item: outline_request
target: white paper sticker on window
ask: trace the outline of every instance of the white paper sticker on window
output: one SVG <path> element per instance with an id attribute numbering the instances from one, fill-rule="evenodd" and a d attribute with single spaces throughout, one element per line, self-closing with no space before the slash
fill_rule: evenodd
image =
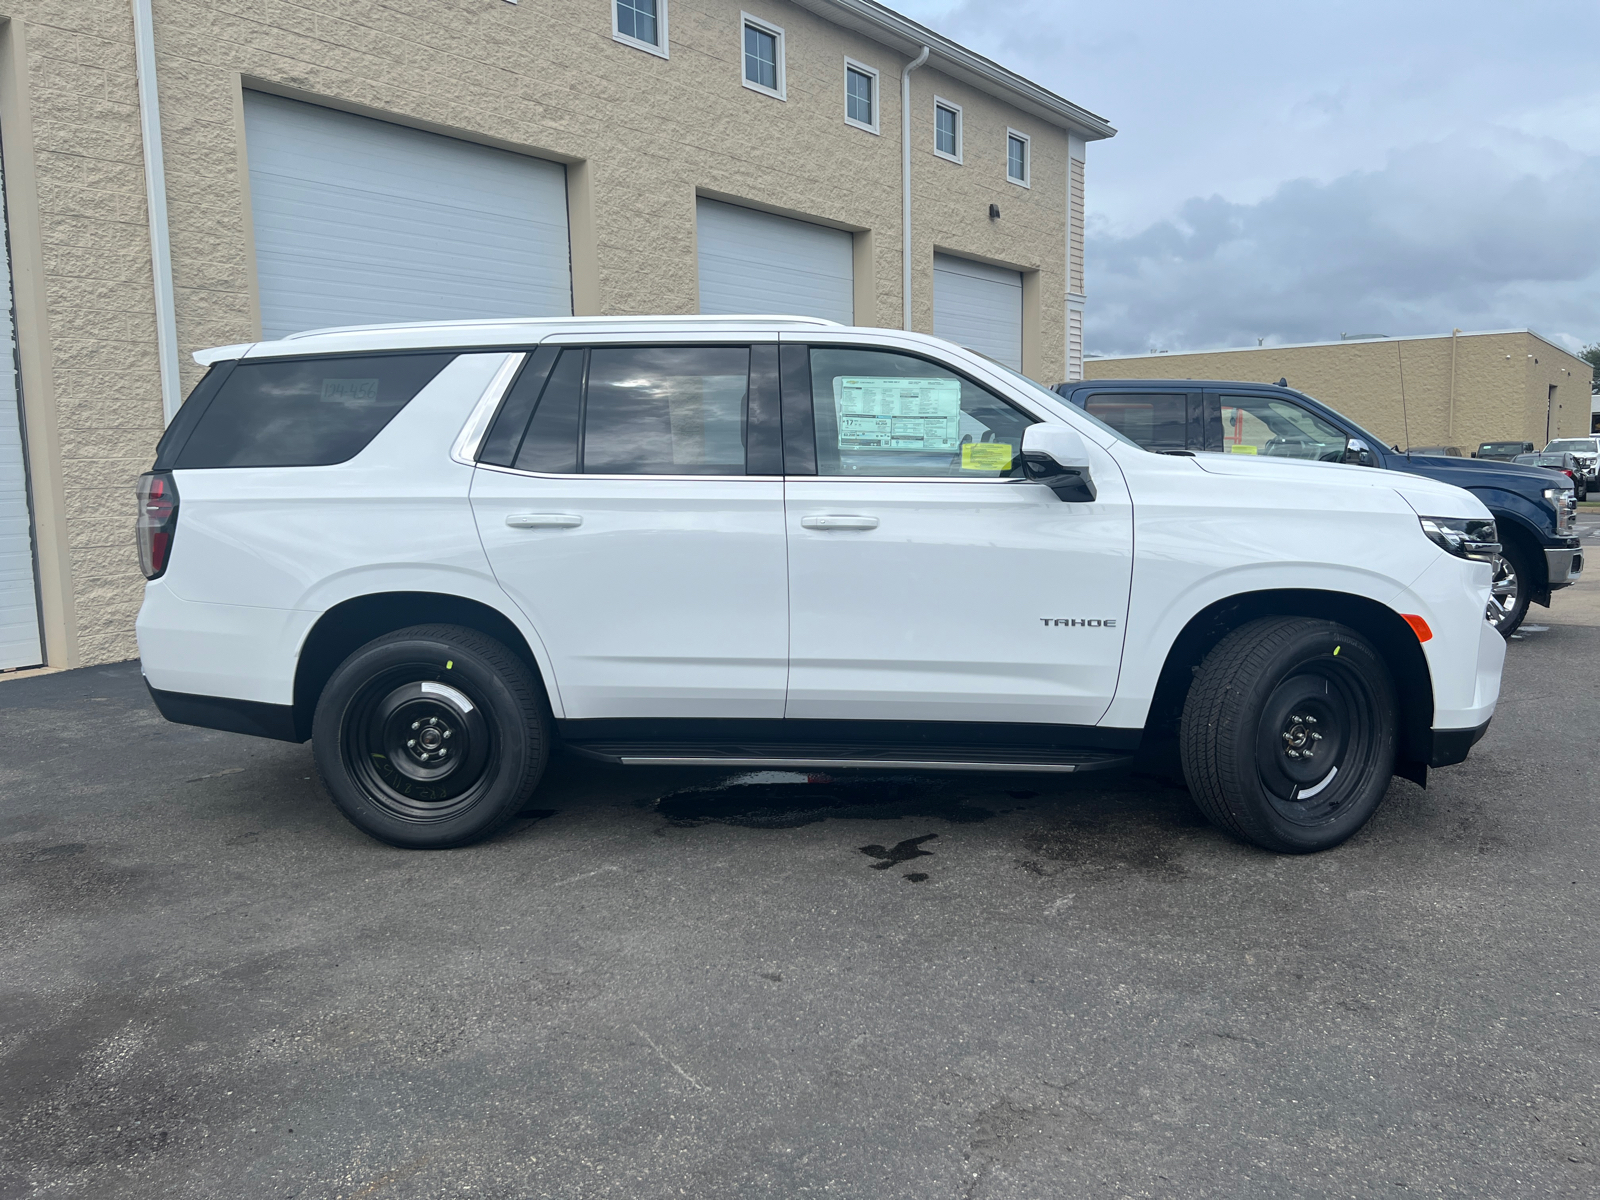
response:
<path id="1" fill-rule="evenodd" d="M 929 378 L 835 377 L 833 384 L 838 424 L 839 449 L 878 449 L 955 453 L 960 443 L 961 389 L 960 380 Z"/>
<path id="2" fill-rule="evenodd" d="M 365 407 L 376 404 L 379 382 L 377 378 L 323 378 L 322 402 L 341 404 L 351 407 Z"/>

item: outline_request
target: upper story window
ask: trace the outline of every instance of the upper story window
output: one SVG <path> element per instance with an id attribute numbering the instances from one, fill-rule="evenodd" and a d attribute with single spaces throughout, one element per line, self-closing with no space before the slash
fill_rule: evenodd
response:
<path id="1" fill-rule="evenodd" d="M 1029 137 L 1014 130 L 1007 130 L 1007 179 L 1025 187 L 1031 186 L 1031 146 Z"/>
<path id="2" fill-rule="evenodd" d="M 846 123 L 875 134 L 879 133 L 878 120 L 878 71 L 863 64 L 847 59 L 845 72 L 846 94 Z"/>
<path id="3" fill-rule="evenodd" d="M 781 28 L 747 14 L 742 14 L 743 81 L 745 86 L 780 99 L 785 99 L 784 32 Z"/>
<path id="4" fill-rule="evenodd" d="M 935 97 L 935 153 L 959 164 L 962 160 L 961 133 L 962 110 L 960 106 Z"/>
<path id="5" fill-rule="evenodd" d="M 667 0 L 613 0 L 613 39 L 667 58 Z"/>

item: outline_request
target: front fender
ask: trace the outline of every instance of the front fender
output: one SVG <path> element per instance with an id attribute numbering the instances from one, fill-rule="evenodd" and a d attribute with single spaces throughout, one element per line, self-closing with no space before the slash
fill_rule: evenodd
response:
<path id="1" fill-rule="evenodd" d="M 1360 597 L 1392 609 L 1396 600 L 1406 593 L 1406 583 L 1379 571 L 1319 562 L 1265 562 L 1221 568 L 1202 575 L 1163 595 L 1151 585 L 1141 589 L 1139 565 L 1136 561 L 1134 595 L 1127 626 L 1125 658 L 1115 697 L 1100 724 L 1121 728 L 1143 728 L 1169 651 L 1194 618 L 1217 604 L 1266 592 L 1311 592 L 1332 596 Z M 1409 573 L 1413 577 L 1426 568 L 1424 563 Z"/>

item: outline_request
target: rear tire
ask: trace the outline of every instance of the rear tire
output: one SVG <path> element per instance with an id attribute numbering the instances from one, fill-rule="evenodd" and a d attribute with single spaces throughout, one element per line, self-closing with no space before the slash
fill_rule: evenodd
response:
<path id="1" fill-rule="evenodd" d="M 536 676 L 520 658 L 495 639 L 457 625 L 423 625 L 395 631 L 360 647 L 337 668 L 320 696 L 313 723 L 314 754 L 321 777 L 342 814 L 370 837 L 407 849 L 438 849 L 464 845 L 489 836 L 524 809 L 546 765 L 550 744 L 547 702 Z"/>
<path id="2" fill-rule="evenodd" d="M 1181 719 L 1180 746 L 1184 774 L 1196 803 L 1212 823 L 1260 847 L 1281 853 L 1308 853 L 1328 849 L 1345 841 L 1367 822 L 1386 792 L 1396 758 L 1396 704 L 1389 672 L 1368 643 L 1352 630 L 1326 620 L 1276 617 L 1252 621 L 1229 634 L 1205 657 L 1188 695 Z"/>

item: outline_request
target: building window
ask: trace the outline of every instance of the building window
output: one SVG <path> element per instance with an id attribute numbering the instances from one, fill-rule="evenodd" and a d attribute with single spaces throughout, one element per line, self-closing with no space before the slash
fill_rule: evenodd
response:
<path id="1" fill-rule="evenodd" d="M 742 14 L 743 67 L 743 81 L 745 86 L 780 99 L 785 99 L 784 64 L 784 37 L 782 29 L 747 14 Z"/>
<path id="2" fill-rule="evenodd" d="M 1024 187 L 1031 187 L 1030 137 L 1012 130 L 1007 130 L 1007 179 Z"/>
<path id="3" fill-rule="evenodd" d="M 935 97 L 935 153 L 959 164 L 962 160 L 961 135 L 962 107 Z"/>
<path id="4" fill-rule="evenodd" d="M 613 0 L 614 40 L 667 58 L 667 0 Z"/>
<path id="5" fill-rule="evenodd" d="M 847 59 L 845 73 L 846 123 L 875 134 L 879 133 L 878 118 L 878 71 L 863 64 Z"/>

